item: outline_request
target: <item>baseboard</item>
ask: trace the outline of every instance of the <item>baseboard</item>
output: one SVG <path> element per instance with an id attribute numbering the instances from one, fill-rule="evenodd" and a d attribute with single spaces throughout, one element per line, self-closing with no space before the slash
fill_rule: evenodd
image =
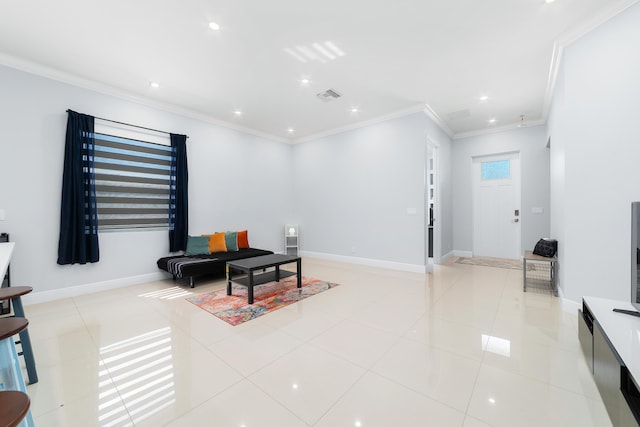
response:
<path id="1" fill-rule="evenodd" d="M 565 298 L 563 294 L 562 288 L 558 287 L 558 297 L 561 302 L 561 307 L 563 311 L 572 314 L 577 315 L 578 309 L 582 309 L 581 303 Z"/>
<path id="2" fill-rule="evenodd" d="M 444 264 L 445 263 L 450 259 L 457 255 L 454 255 L 454 251 L 451 251 L 446 254 L 442 256 L 441 255 L 440 264 Z"/>
<path id="3" fill-rule="evenodd" d="M 466 251 L 456 250 L 452 250 L 454 251 L 450 252 L 452 255 L 453 256 L 470 258 L 473 257 L 473 252 L 471 251 Z"/>
<path id="4" fill-rule="evenodd" d="M 149 282 L 159 280 L 163 280 L 168 278 L 167 274 L 162 272 L 152 273 L 122 278 L 82 285 L 68 287 L 54 290 L 38 292 L 33 292 L 26 295 L 22 296 L 22 300 L 25 305 L 41 303 L 93 293 L 108 290 Z"/>
<path id="5" fill-rule="evenodd" d="M 396 270 L 420 273 L 426 273 L 426 265 L 419 265 L 372 259 L 357 257 L 346 256 L 315 252 L 307 251 L 300 251 L 300 255 L 305 257 L 321 259 L 341 262 L 376 267 Z"/>

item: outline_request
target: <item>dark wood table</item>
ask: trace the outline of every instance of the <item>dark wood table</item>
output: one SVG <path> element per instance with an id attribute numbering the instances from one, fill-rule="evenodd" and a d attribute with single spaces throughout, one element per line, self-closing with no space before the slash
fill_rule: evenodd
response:
<path id="1" fill-rule="evenodd" d="M 297 287 L 301 288 L 302 284 L 301 265 L 301 258 L 294 256 L 277 254 L 273 254 L 230 261 L 226 262 L 227 281 L 228 279 L 227 291 L 227 295 L 231 295 L 232 285 L 232 281 L 248 288 L 248 303 L 252 305 L 254 301 L 253 290 L 254 286 L 274 281 L 279 281 L 283 278 L 297 275 Z M 297 266 L 296 272 L 286 271 L 281 271 L 279 266 L 295 262 Z M 233 278 L 233 269 L 246 274 L 246 276 Z M 264 270 L 275 266 L 275 270 L 267 272 Z M 263 273 L 253 274 L 258 270 L 263 270 Z"/>

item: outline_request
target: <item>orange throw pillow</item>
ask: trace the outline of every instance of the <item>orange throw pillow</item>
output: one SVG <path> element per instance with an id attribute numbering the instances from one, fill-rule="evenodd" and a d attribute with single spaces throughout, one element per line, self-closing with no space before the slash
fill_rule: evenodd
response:
<path id="1" fill-rule="evenodd" d="M 218 252 L 227 252 L 227 249 L 225 239 L 225 233 L 217 233 L 215 234 L 209 235 L 209 250 L 211 253 Z"/>
<path id="2" fill-rule="evenodd" d="M 238 231 L 237 234 L 237 238 L 238 248 L 241 249 L 246 248 L 250 248 L 248 240 L 248 233 L 247 229 L 242 231 Z"/>

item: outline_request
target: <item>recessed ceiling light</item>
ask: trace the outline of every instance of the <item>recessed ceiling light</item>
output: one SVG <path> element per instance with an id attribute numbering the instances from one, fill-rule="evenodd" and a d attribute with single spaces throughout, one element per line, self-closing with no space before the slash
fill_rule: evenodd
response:
<path id="1" fill-rule="evenodd" d="M 289 133 L 293 133 L 295 130 L 292 128 L 288 128 L 287 131 Z"/>
<path id="2" fill-rule="evenodd" d="M 160 87 L 159 83 L 152 81 L 148 83 L 150 84 L 149 85 L 153 88 L 158 88 Z"/>
<path id="3" fill-rule="evenodd" d="M 489 99 L 489 97 L 485 95 L 483 96 L 482 96 L 478 99 L 481 101 L 485 101 Z"/>
<path id="4" fill-rule="evenodd" d="M 301 85 L 306 86 L 310 84 L 311 82 L 311 80 L 307 78 L 302 78 L 300 81 Z"/>
<path id="5" fill-rule="evenodd" d="M 545 0 L 545 3 L 549 4 L 554 2 L 556 0 Z"/>
<path id="6" fill-rule="evenodd" d="M 358 113 L 360 110 L 356 107 L 354 107 L 350 109 L 350 112 L 353 113 Z"/>
<path id="7" fill-rule="evenodd" d="M 220 29 L 220 25 L 215 22 L 210 22 L 208 25 L 210 29 L 214 30 L 216 31 Z"/>
<path id="8" fill-rule="evenodd" d="M 492 124 L 496 123 L 497 119 L 493 118 L 492 118 L 487 121 L 491 124 Z"/>
<path id="9" fill-rule="evenodd" d="M 235 110 L 234 113 L 237 116 L 241 116 L 243 114 L 241 110 Z"/>

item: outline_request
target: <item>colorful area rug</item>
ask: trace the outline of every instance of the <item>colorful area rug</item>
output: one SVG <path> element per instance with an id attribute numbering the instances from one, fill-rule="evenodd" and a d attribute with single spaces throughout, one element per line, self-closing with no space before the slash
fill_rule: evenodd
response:
<path id="1" fill-rule="evenodd" d="M 488 257 L 474 257 L 470 258 L 466 257 L 459 257 L 456 261 L 456 263 L 469 265 L 484 266 L 500 268 L 515 269 L 522 270 L 522 260 L 505 259 Z"/>
<path id="2" fill-rule="evenodd" d="M 338 286 L 337 284 L 302 276 L 302 287 L 298 290 L 296 276 L 290 276 L 278 282 L 270 282 L 254 287 L 254 304 L 248 305 L 247 287 L 233 284 L 231 297 L 226 295 L 226 287 L 216 291 L 186 298 L 186 300 L 232 325 L 237 325 L 325 291 Z"/>

